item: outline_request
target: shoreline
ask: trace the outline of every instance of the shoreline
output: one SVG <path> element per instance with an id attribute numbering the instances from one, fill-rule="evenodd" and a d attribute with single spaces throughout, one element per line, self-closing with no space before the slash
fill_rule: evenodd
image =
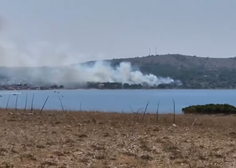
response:
<path id="1" fill-rule="evenodd" d="M 33 90 L 34 89 L 24 90 L 0 90 L 0 94 L 2 92 L 17 92 L 26 91 L 24 92 L 29 91 L 77 91 L 75 90 L 82 91 L 80 90 L 87 91 L 95 91 L 93 90 L 100 91 L 134 91 L 143 90 L 147 91 L 158 90 L 160 91 L 165 90 L 163 91 L 170 90 L 168 91 L 177 90 L 236 90 L 236 88 L 234 89 L 227 89 L 221 88 L 223 89 L 55 89 L 41 90 L 37 89 Z"/>

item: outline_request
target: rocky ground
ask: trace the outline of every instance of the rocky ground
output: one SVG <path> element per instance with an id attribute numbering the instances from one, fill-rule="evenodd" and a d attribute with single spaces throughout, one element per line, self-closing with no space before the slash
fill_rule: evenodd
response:
<path id="1" fill-rule="evenodd" d="M 169 114 L 157 116 L 149 114 L 143 116 L 143 114 L 127 114 L 88 112 L 54 112 L 50 111 L 41 113 L 37 112 L 33 113 L 10 110 L 0 110 L 0 168 L 44 168 L 48 167 L 53 168 L 116 168 L 133 168 L 186 168 L 201 168 L 236 167 L 236 116 L 218 116 L 176 115 L 175 124 L 173 124 L 174 120 L 173 115 Z"/>

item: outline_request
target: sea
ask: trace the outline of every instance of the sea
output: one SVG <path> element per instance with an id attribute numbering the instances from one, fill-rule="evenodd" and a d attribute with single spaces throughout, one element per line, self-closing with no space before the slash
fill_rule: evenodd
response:
<path id="1" fill-rule="evenodd" d="M 17 109 L 25 109 L 23 108 L 31 109 L 32 106 L 35 109 L 42 109 L 44 106 L 44 110 L 61 110 L 63 109 L 69 111 L 90 111 L 113 112 L 130 113 L 137 112 L 141 113 L 146 110 L 147 113 L 156 113 L 157 109 L 161 113 L 173 113 L 174 111 L 177 113 L 182 113 L 182 108 L 192 105 L 196 105 L 212 103 L 227 103 L 236 106 L 236 90 L 172 90 L 174 89 L 166 90 L 118 90 L 92 90 L 39 90 L 31 91 L 33 90 L 7 91 L 0 91 L 0 108 Z"/>

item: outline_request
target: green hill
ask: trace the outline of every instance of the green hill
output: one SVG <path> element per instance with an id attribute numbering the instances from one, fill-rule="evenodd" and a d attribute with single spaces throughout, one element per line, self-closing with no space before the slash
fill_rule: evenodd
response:
<path id="1" fill-rule="evenodd" d="M 183 88 L 199 89 L 203 88 L 207 88 L 216 89 L 216 88 L 229 89 L 236 88 L 236 57 L 230 58 L 208 58 L 182 55 L 178 54 L 169 54 L 167 55 L 155 55 L 143 57 L 130 58 L 118 59 L 106 60 L 111 62 L 113 66 L 117 65 L 121 62 L 125 61 L 129 62 L 133 65 L 138 67 L 144 73 L 151 73 L 157 76 L 168 77 L 181 80 L 183 83 Z"/>

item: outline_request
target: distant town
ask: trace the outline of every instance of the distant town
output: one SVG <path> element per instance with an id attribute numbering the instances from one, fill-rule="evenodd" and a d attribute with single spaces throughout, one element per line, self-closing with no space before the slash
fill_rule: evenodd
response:
<path id="1" fill-rule="evenodd" d="M 36 86 L 38 85 L 24 84 L 18 83 L 16 84 L 1 84 L 0 86 L 0 90 L 47 90 L 60 89 L 64 89 L 64 86 L 63 85 L 57 86 L 59 85 L 46 85 Z"/>
<path id="2" fill-rule="evenodd" d="M 23 83 L 9 84 L 0 84 L 0 90 L 48 90 L 67 89 L 164 89 L 180 87 L 179 85 L 175 83 L 169 84 L 162 84 L 155 86 L 151 86 L 139 84 L 132 84 L 124 83 L 124 84 L 116 82 L 87 82 L 87 84 L 85 85 L 72 85 L 74 86 L 67 87 L 63 85 L 40 85 Z"/>

